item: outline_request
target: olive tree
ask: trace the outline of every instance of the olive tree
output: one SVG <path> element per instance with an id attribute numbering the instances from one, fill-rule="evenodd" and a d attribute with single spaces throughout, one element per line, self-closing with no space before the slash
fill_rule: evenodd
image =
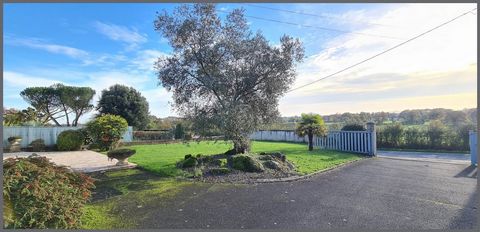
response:
<path id="1" fill-rule="evenodd" d="M 278 116 L 278 100 L 289 88 L 295 78 L 295 64 L 303 59 L 304 54 L 302 45 L 299 40 L 286 35 L 282 36 L 278 45 L 272 45 L 260 32 L 252 33 L 245 19 L 243 9 L 235 9 L 222 20 L 216 13 L 216 6 L 212 4 L 194 4 L 177 7 L 171 14 L 165 11 L 158 13 L 154 28 L 163 35 L 169 42 L 173 49 L 171 55 L 164 57 L 160 57 L 156 63 L 157 74 L 161 85 L 169 91 L 173 91 L 173 104 L 178 113 L 192 121 L 192 128 L 200 135 L 205 132 L 217 129 L 223 132 L 226 139 L 233 141 L 234 147 L 229 154 L 244 153 L 250 149 L 249 135 L 257 129 L 260 125 L 273 122 Z"/>

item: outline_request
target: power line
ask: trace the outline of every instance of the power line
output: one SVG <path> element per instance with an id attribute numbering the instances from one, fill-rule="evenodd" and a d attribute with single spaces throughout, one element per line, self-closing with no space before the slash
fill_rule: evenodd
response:
<path id="1" fill-rule="evenodd" d="M 394 46 L 377 54 L 345 68 L 341 70 L 326 76 L 314 81 L 295 88 L 288 91 L 286 92 L 288 93 L 299 89 L 318 82 L 338 74 L 352 68 L 368 61 L 386 53 L 399 47 L 420 37 L 433 31 L 464 16 L 477 9 L 478 8 L 475 8 L 458 16 L 437 26 L 426 31 L 401 43 Z"/>
<path id="2" fill-rule="evenodd" d="M 269 7 L 265 6 L 261 6 L 257 4 L 242 3 L 245 5 L 253 7 L 267 9 L 277 11 L 290 13 L 295 14 L 310 16 L 324 18 L 334 19 L 338 20 L 340 18 L 338 17 L 320 14 L 304 13 L 306 12 L 295 11 L 282 9 Z M 373 25 L 387 27 L 398 27 L 396 26 L 388 25 L 375 23 L 367 22 L 364 21 L 363 23 Z"/>
<path id="3" fill-rule="evenodd" d="M 403 40 L 403 38 L 388 36 L 372 34 L 358 32 L 350 31 L 343 30 L 330 28 L 322 27 L 317 26 L 300 24 L 273 19 L 271 19 L 260 17 L 248 15 L 243 15 L 246 17 L 253 18 L 261 20 L 279 23 L 303 27 L 321 29 L 319 30 L 333 31 L 338 33 L 342 33 L 355 34 L 364 36 L 377 37 L 391 39 L 399 40 Z M 218 12 L 227 13 L 231 13 L 231 12 L 220 10 L 215 10 Z"/>

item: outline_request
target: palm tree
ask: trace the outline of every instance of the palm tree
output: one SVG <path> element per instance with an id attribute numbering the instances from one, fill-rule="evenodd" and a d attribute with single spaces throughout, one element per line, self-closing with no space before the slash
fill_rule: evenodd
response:
<path id="1" fill-rule="evenodd" d="M 301 120 L 297 127 L 296 132 L 296 134 L 303 137 L 303 136 L 308 135 L 309 145 L 309 151 L 313 151 L 313 136 L 316 135 L 325 136 L 327 131 L 323 118 L 318 114 L 311 114 L 313 113 L 308 114 L 302 113 L 301 118 Z"/>

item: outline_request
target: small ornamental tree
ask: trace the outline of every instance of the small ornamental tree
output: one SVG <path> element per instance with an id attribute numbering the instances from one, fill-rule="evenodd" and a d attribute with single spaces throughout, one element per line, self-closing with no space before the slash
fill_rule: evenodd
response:
<path id="1" fill-rule="evenodd" d="M 327 131 L 323 118 L 318 114 L 304 114 L 304 112 L 301 116 L 301 120 L 298 125 L 296 129 L 296 131 L 297 135 L 302 136 L 302 137 L 306 135 L 308 136 L 309 144 L 309 151 L 313 151 L 313 137 L 314 135 L 325 136 Z"/>
<path id="2" fill-rule="evenodd" d="M 173 50 L 170 56 L 160 58 L 156 64 L 157 74 L 161 85 L 169 91 L 173 92 L 173 104 L 179 113 L 192 123 L 192 129 L 200 135 L 206 132 L 220 130 L 225 136 L 225 140 L 233 140 L 234 148 L 228 154 L 244 153 L 250 149 L 250 142 L 249 135 L 263 125 L 273 122 L 278 116 L 278 100 L 289 88 L 296 76 L 295 64 L 303 59 L 304 53 L 303 48 L 299 40 L 286 35 L 282 36 L 278 45 L 272 45 L 260 32 L 252 33 L 245 18 L 243 9 L 235 9 L 222 20 L 217 14 L 215 4 L 194 4 L 179 6 L 172 15 L 165 11 L 159 14 L 155 22 L 155 29 L 167 39 Z"/>
<path id="3" fill-rule="evenodd" d="M 101 150 L 110 150 L 113 148 L 115 148 L 119 141 L 128 128 L 128 124 L 126 120 L 120 116 L 107 114 L 96 118 L 93 120 L 87 123 L 86 128 L 88 132 L 89 137 L 92 139 L 94 144 Z"/>

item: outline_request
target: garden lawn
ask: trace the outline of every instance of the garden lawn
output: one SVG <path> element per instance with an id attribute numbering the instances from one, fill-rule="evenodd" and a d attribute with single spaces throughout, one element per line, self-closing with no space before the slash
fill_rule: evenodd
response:
<path id="1" fill-rule="evenodd" d="M 232 143 L 222 141 L 214 142 L 210 141 L 185 143 L 144 145 L 139 145 L 131 146 L 132 149 L 136 150 L 136 154 L 129 159 L 130 162 L 136 163 L 139 167 L 162 176 L 172 177 L 177 176 L 183 176 L 184 172 L 176 167 L 176 162 L 183 159 L 185 155 L 190 154 L 194 155 L 198 154 L 211 155 L 223 153 L 233 147 Z M 363 156 L 348 153 L 315 149 L 309 153 L 307 144 L 280 142 L 253 141 L 252 144 L 252 152 L 258 153 L 263 152 L 282 152 L 287 156 L 287 160 L 293 162 L 297 169 L 297 172 L 303 175 L 329 168 L 346 162 L 359 159 Z"/>

